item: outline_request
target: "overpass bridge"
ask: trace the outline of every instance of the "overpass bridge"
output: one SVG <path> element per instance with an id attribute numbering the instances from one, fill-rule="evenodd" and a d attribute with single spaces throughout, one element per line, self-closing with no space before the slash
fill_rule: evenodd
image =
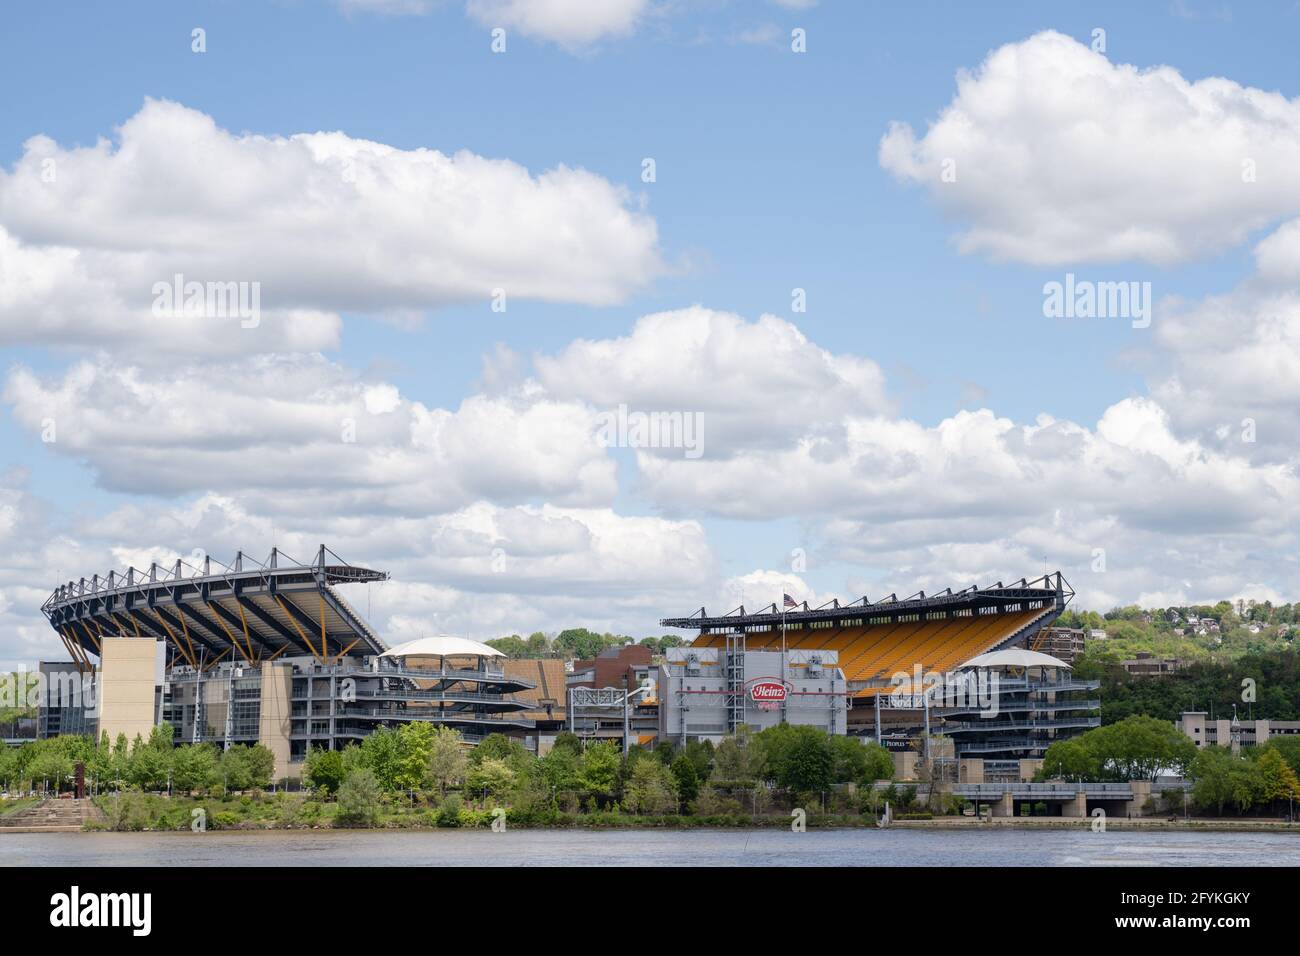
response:
<path id="1" fill-rule="evenodd" d="M 960 783 L 952 786 L 952 793 L 975 804 L 977 809 L 988 805 L 994 817 L 1017 817 L 1024 805 L 1046 804 L 1050 816 L 1085 817 L 1099 807 L 1109 816 L 1137 816 L 1152 793 L 1151 781 L 1126 782 L 975 783 Z"/>

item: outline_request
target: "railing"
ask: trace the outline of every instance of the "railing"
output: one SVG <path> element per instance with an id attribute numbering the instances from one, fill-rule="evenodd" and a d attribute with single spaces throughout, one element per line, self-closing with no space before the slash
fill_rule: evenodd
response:
<path id="1" fill-rule="evenodd" d="M 954 785 L 954 792 L 962 796 L 1000 796 L 1007 794 L 1024 799 L 1071 796 L 1081 792 L 1091 795 L 1109 795 L 1132 797 L 1132 788 L 1129 782 L 1088 782 L 1072 783 L 971 783 Z"/>
<path id="2" fill-rule="evenodd" d="M 483 683 L 501 683 L 519 686 L 522 690 L 535 688 L 536 684 L 525 679 L 508 676 L 504 671 L 487 668 L 478 670 L 444 669 L 435 670 L 381 665 L 378 669 L 373 669 L 351 666 L 337 667 L 331 670 L 314 670 L 310 676 L 325 676 L 330 673 L 343 677 L 367 678 L 384 677 L 398 677 L 410 679 L 434 681 L 463 681 Z"/>
<path id="3" fill-rule="evenodd" d="M 942 733 L 988 732 L 993 733 L 1006 730 L 1030 730 L 1087 727 L 1099 727 L 1102 719 L 1098 716 L 1072 718 L 1060 718 L 1051 720 L 1005 721 L 990 720 L 955 722 L 945 722 L 940 729 Z"/>
<path id="4" fill-rule="evenodd" d="M 1049 681 L 1031 681 L 1027 679 L 1015 679 L 999 676 L 996 685 L 996 689 L 999 694 L 1021 692 L 1040 693 L 1063 692 L 1099 689 L 1101 681 L 1097 680 L 1084 680 L 1071 678 L 1063 680 Z"/>
<path id="5" fill-rule="evenodd" d="M 404 700 L 408 699 L 441 701 L 462 700 L 469 702 L 485 702 L 518 704 L 522 708 L 526 709 L 533 706 L 526 701 L 514 699 L 509 695 L 490 692 L 458 691 L 444 691 L 409 689 L 381 690 L 359 690 L 354 691 L 356 698 L 387 699 Z"/>
<path id="6" fill-rule="evenodd" d="M 369 708 L 365 709 L 351 709 L 335 714 L 335 720 L 345 720 L 350 718 L 387 719 L 409 721 L 496 723 L 507 725 L 535 726 L 535 721 L 529 719 L 514 717 L 508 714 L 490 714 L 477 711 L 431 711 L 427 714 L 416 711 Z"/>
<path id="7" fill-rule="evenodd" d="M 957 755 L 981 753 L 995 753 L 1007 751 L 1026 751 L 1039 753 L 1044 752 L 1053 741 L 1022 736 L 1023 737 L 997 738 L 966 743 L 956 743 L 955 748 Z"/>
<path id="8" fill-rule="evenodd" d="M 948 708 L 944 707 L 932 707 L 931 714 L 946 717 L 977 713 L 1019 713 L 1024 712 L 1043 713 L 1073 710 L 1100 710 L 1101 702 L 1097 699 L 1077 700 L 1057 701 L 1053 703 L 1032 702 L 1016 703 L 999 702 L 995 712 L 990 708 L 976 706 Z"/>

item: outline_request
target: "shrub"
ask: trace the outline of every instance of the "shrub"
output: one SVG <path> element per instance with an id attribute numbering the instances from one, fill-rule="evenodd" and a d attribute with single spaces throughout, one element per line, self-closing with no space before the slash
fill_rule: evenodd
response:
<path id="1" fill-rule="evenodd" d="M 457 827 L 461 826 L 460 813 L 462 806 L 462 800 L 458 795 L 452 794 L 447 796 L 437 811 L 436 825 L 445 828 Z"/>
<path id="2" fill-rule="evenodd" d="M 338 793 L 338 821 L 346 825 L 373 826 L 378 822 L 380 803 L 380 786 L 373 773 L 366 769 L 358 769 L 348 774 L 340 785 Z"/>

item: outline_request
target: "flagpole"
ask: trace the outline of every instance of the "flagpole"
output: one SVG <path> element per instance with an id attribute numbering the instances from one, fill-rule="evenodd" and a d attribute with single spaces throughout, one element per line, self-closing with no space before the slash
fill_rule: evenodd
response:
<path id="1" fill-rule="evenodd" d="M 787 658 L 786 631 L 786 615 L 787 611 L 786 602 L 786 596 L 783 591 L 782 612 L 782 642 L 781 665 L 781 678 L 783 687 L 786 688 L 786 696 L 782 698 L 781 705 L 781 718 L 784 723 L 786 716 L 786 697 L 788 697 L 787 674 L 786 662 Z"/>

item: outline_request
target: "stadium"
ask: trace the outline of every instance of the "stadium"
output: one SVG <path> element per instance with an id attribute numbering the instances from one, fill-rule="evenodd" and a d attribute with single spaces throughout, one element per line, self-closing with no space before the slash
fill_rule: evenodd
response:
<path id="1" fill-rule="evenodd" d="M 1066 663 L 1039 652 L 1041 637 L 1074 595 L 1059 571 L 1031 581 L 839 604 L 760 609 L 662 619 L 662 626 L 695 631 L 694 641 L 633 672 L 644 686 L 598 687 L 556 662 L 511 661 L 491 646 L 456 636 L 434 635 L 391 647 L 339 592 L 342 586 L 388 580 L 386 572 L 349 564 L 321 544 L 311 563 L 301 563 L 274 549 L 263 563 L 239 552 L 231 564 L 151 566 L 62 584 L 41 607 L 72 662 L 41 665 L 48 677 L 60 669 L 93 683 L 93 699 L 52 701 L 41 713 L 42 735 L 71 732 L 148 737 L 155 725 L 170 724 L 180 742 L 261 743 L 273 751 L 278 777 L 296 777 L 310 748 L 340 749 L 382 727 L 420 720 L 456 728 L 470 745 L 497 731 L 519 738 L 541 753 L 560 729 L 631 743 L 712 739 L 788 722 L 878 741 L 895 752 L 901 774 L 911 774 L 918 760 L 933 761 L 955 780 L 1027 779 L 1052 741 L 1098 724 L 1095 682 L 1074 680 Z M 969 698 L 950 695 L 959 684 L 981 692 Z"/>
<path id="2" fill-rule="evenodd" d="M 447 635 L 423 638 L 390 648 L 337 590 L 338 586 L 387 580 L 387 573 L 348 564 L 322 544 L 311 564 L 300 563 L 273 549 L 266 562 L 255 562 L 241 552 L 229 566 L 215 566 L 209 557 L 200 569 L 179 560 L 169 568 L 129 569 L 61 585 L 42 605 L 43 612 L 66 647 L 77 675 L 94 675 L 96 692 L 88 701 L 62 701 L 43 710 L 41 722 L 45 734 L 63 730 L 145 737 L 159 723 L 171 723 L 180 742 L 263 743 L 275 754 L 277 777 L 296 776 L 310 747 L 338 749 L 376 729 L 416 720 L 456 727 L 471 744 L 496 731 L 522 733 L 535 725 L 523 712 L 533 705 L 518 695 L 536 684 L 505 672 L 502 654 L 486 645 Z"/>
<path id="3" fill-rule="evenodd" d="M 742 605 L 723 615 L 710 617 L 704 607 L 689 617 L 663 618 L 662 626 L 698 631 L 690 648 L 670 652 L 660 691 L 660 733 L 681 737 L 768 726 L 780 720 L 816 724 L 834 732 L 873 738 L 896 752 L 900 773 L 908 779 L 920 758 L 934 761 L 955 780 L 1028 779 L 1052 741 L 1100 725 L 1100 702 L 1084 696 L 1100 683 L 1074 679 L 1067 663 L 1039 652 L 1041 640 L 1075 594 L 1059 571 L 1033 580 L 898 598 L 894 593 L 873 603 L 866 597 L 845 606 L 834 600 L 816 608 L 782 609 L 773 604 L 751 613 Z M 991 700 L 946 702 L 944 689 L 990 678 Z M 771 695 L 753 692 L 773 682 L 785 687 L 774 710 Z"/>

